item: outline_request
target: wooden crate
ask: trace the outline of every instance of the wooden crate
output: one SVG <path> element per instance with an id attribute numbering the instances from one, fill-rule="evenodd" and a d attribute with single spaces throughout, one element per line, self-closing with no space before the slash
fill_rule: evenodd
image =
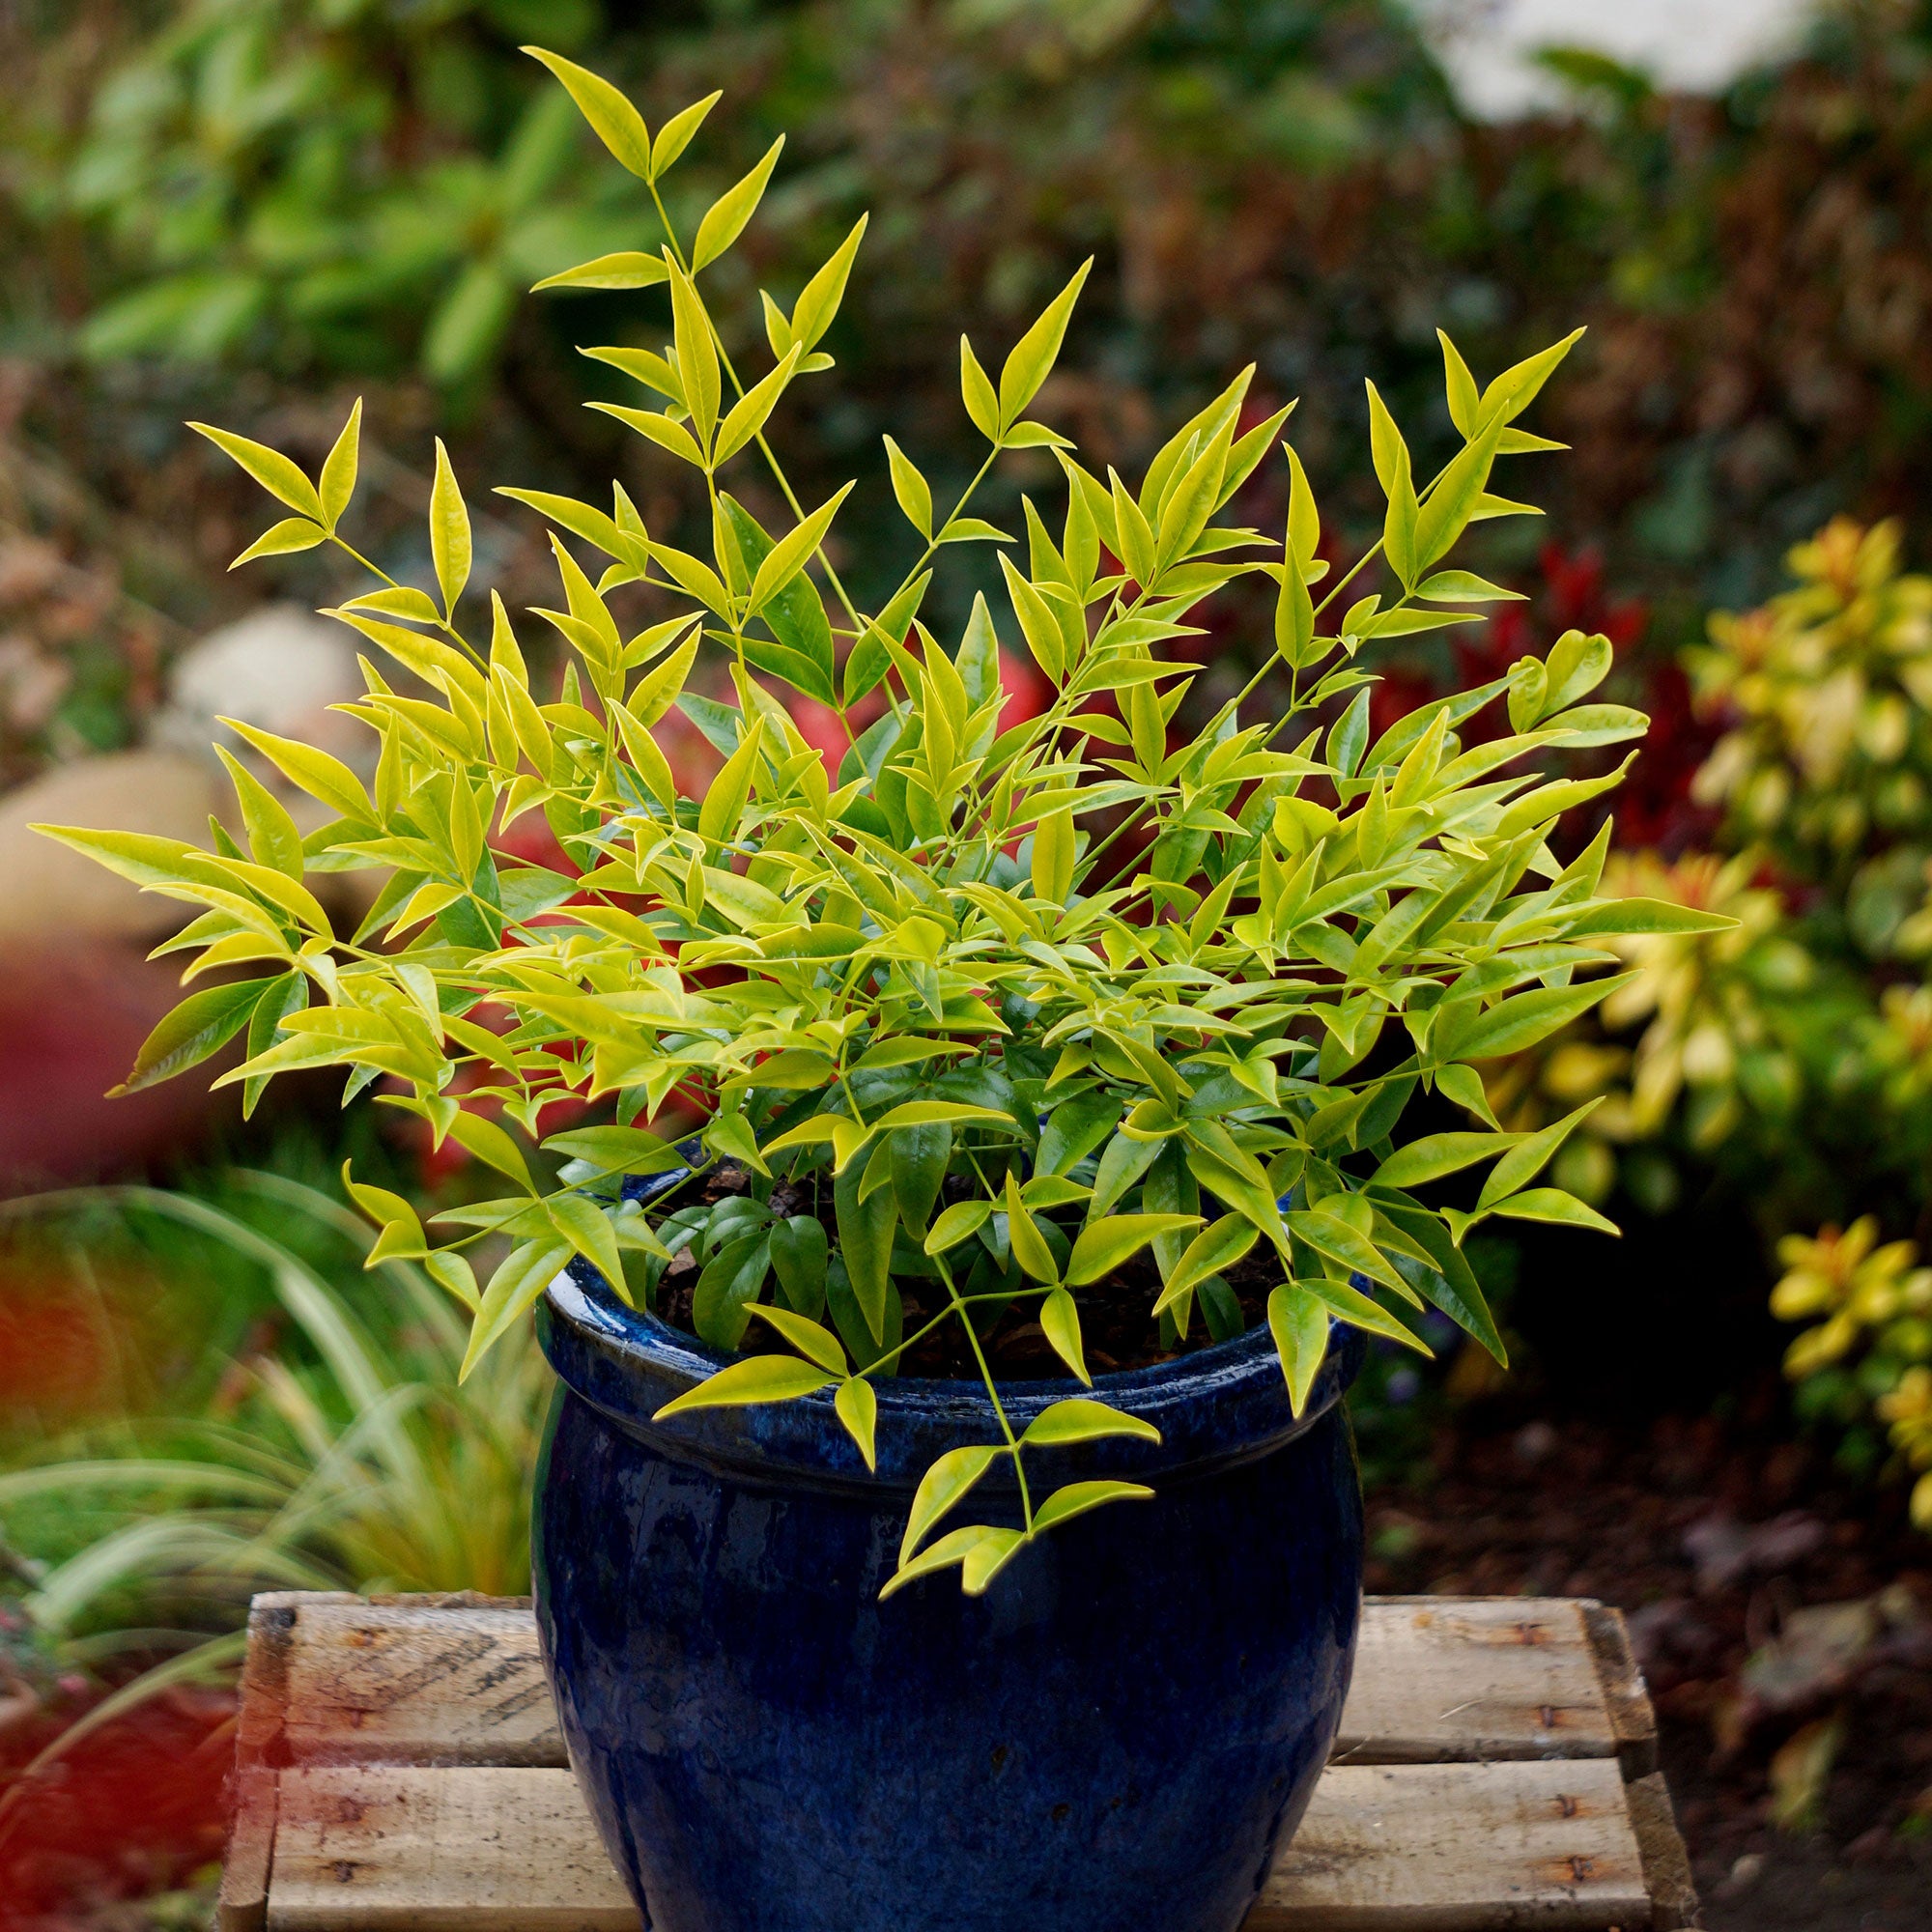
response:
<path id="1" fill-rule="evenodd" d="M 638 1932 L 639 1918 L 598 1840 L 567 1765 L 526 1601 L 285 1593 L 254 1600 L 240 1724 L 237 1813 L 221 1892 L 219 1932 Z M 1244 1932 L 1481 1932 L 1520 1925 L 1592 1932 L 1694 1924 L 1695 1893 L 1656 1760 L 1655 1721 L 1616 1610 L 1573 1600 L 1387 1598 L 1367 1601 L 1358 1662 L 1339 1739 L 1301 1830 L 1275 1868 Z"/>

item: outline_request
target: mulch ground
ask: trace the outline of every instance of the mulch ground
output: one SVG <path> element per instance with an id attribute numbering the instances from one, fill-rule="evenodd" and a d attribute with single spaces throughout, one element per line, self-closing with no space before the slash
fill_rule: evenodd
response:
<path id="1" fill-rule="evenodd" d="M 1932 1926 L 1932 1542 L 1905 1523 L 1900 1498 L 1845 1482 L 1815 1448 L 1718 1421 L 1570 1422 L 1495 1417 L 1440 1432 L 1427 1468 L 1370 1498 L 1370 1591 L 1593 1596 L 1623 1608 L 1660 1717 L 1662 1758 L 1712 1932 L 1927 1932 Z"/>

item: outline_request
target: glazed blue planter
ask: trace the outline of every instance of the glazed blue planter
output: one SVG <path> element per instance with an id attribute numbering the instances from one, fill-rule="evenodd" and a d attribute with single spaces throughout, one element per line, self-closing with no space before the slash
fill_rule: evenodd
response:
<path id="1" fill-rule="evenodd" d="M 946 1448 L 998 1438 L 984 1392 L 955 1380 L 880 1380 L 875 1475 L 836 1421 L 829 1393 L 776 1406 L 688 1412 L 657 1426 L 650 1416 L 725 1358 L 619 1300 L 588 1274 L 559 1277 L 539 1315 L 541 1343 L 561 1379 L 539 1468 L 533 1548 L 540 1640 L 572 1762 L 611 1857 L 659 1932 L 1234 1932 L 1304 1809 L 1336 1731 L 1350 1673 L 1359 1614 L 1363 1538 L 1358 1478 L 1341 1394 L 1360 1362 L 1360 1336 L 1339 1328 L 1304 1416 L 1295 1421 L 1266 1330 L 1157 1367 L 1096 1378 L 1094 1393 L 1159 1425 L 1163 1442 L 1101 1441 L 1029 1459 L 1055 1483 L 1104 1474 L 1150 1481 L 1156 1498 L 1094 1510 L 1031 1545 L 975 1600 L 947 1570 L 881 1601 L 919 1475 Z M 947 1522 L 1017 1520 L 1017 1497 L 988 1477 Z M 1008 1407 L 1016 1427 L 1077 1383 L 1020 1383 Z"/>

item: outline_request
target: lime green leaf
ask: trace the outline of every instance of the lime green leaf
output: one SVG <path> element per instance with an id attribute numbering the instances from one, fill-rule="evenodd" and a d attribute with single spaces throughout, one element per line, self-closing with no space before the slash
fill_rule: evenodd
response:
<path id="1" fill-rule="evenodd" d="M 1063 809 L 1047 814 L 1035 828 L 1032 850 L 1032 880 L 1036 897 L 1060 906 L 1067 905 L 1072 892 L 1076 843 L 1071 809 Z"/>
<path id="2" fill-rule="evenodd" d="M 357 479 L 359 457 L 359 435 L 362 413 L 362 401 L 359 396 L 354 403 L 349 416 L 320 472 L 318 493 L 324 522 L 331 532 L 350 504 Z"/>
<path id="3" fill-rule="evenodd" d="M 945 1452 L 927 1468 L 915 1492 L 899 1552 L 899 1562 L 902 1570 L 931 1528 L 964 1497 L 997 1458 L 1009 1452 L 1001 1444 L 975 1444 Z"/>
<path id="4" fill-rule="evenodd" d="M 1486 1012 L 1472 1004 L 1460 1009 L 1434 1037 L 1435 1049 L 1442 1060 L 1475 1061 L 1517 1052 L 1540 1040 L 1589 1009 L 1634 977 L 1626 973 L 1565 987 L 1540 988 L 1511 997 Z"/>
<path id="5" fill-rule="evenodd" d="M 835 1395 L 835 1408 L 839 1420 L 861 1452 L 868 1470 L 876 1470 L 875 1439 L 877 1409 L 876 1395 L 870 1383 L 862 1378 L 853 1377 L 842 1382 Z"/>
<path id="6" fill-rule="evenodd" d="M 995 1573 L 1020 1546 L 1024 1538 L 1018 1530 L 977 1525 L 954 1530 L 910 1562 L 902 1557 L 900 1566 L 879 1592 L 882 1601 L 911 1581 L 957 1563 L 962 1566 L 962 1585 L 969 1575 L 978 1579 L 978 1589 L 968 1594 L 981 1594 Z"/>
<path id="7" fill-rule="evenodd" d="M 223 746 L 215 749 L 234 785 L 253 859 L 298 881 L 303 877 L 304 860 L 302 838 L 287 809 Z"/>
<path id="8" fill-rule="evenodd" d="M 713 204 L 699 224 L 692 258 L 694 275 L 724 254 L 739 237 L 759 203 L 785 140 L 780 134 L 758 164 Z"/>
<path id="9" fill-rule="evenodd" d="M 846 1374 L 848 1365 L 845 1350 L 836 1335 L 820 1323 L 789 1309 L 761 1303 L 753 1305 L 749 1312 L 771 1325 L 810 1361 L 838 1375 Z"/>
<path id="10" fill-rule="evenodd" d="M 308 520 L 325 525 L 327 520 L 318 492 L 298 467 L 288 456 L 243 437 L 199 422 L 189 422 L 187 426 L 221 448 L 268 492 Z"/>
<path id="11" fill-rule="evenodd" d="M 1056 1288 L 1044 1298 L 1038 1317 L 1041 1328 L 1050 1345 L 1080 1381 L 1091 1385 L 1091 1377 L 1086 1369 L 1078 1310 L 1073 1297 L 1065 1288 Z"/>
<path id="12" fill-rule="evenodd" d="M 982 1198 L 952 1204 L 941 1212 L 924 1239 L 923 1248 L 927 1255 L 937 1255 L 947 1251 L 970 1237 L 988 1218 L 993 1210 L 993 1203 Z"/>
<path id="13" fill-rule="evenodd" d="M 1573 1195 L 1555 1187 L 1538 1187 L 1523 1191 L 1492 1205 L 1490 1212 L 1508 1217 L 1577 1227 L 1614 1236 L 1622 1234 L 1616 1224 Z"/>
<path id="14" fill-rule="evenodd" d="M 259 980 L 213 987 L 187 997 L 160 1020 L 144 1042 L 126 1080 L 110 1092 L 116 1096 L 150 1088 L 211 1057 L 242 1028 L 263 992 L 277 980 Z"/>
<path id="15" fill-rule="evenodd" d="M 839 1379 L 834 1374 L 797 1357 L 773 1355 L 753 1357 L 734 1362 L 657 1410 L 652 1419 L 659 1422 L 674 1415 L 707 1407 L 748 1406 L 792 1400 L 810 1395 Z"/>
<path id="16" fill-rule="evenodd" d="M 839 247 L 806 285 L 795 305 L 790 322 L 791 340 L 807 351 L 813 349 L 831 326 L 841 303 L 855 256 L 867 226 L 868 216 L 862 214 Z"/>
<path id="17" fill-rule="evenodd" d="M 654 182 L 661 179 L 677 160 L 722 96 L 722 90 L 713 93 L 677 113 L 661 128 L 652 144 L 650 159 L 650 179 Z"/>
<path id="18" fill-rule="evenodd" d="M 1452 1174 L 1515 1146 L 1524 1137 L 1519 1134 L 1453 1132 L 1428 1136 L 1397 1151 L 1378 1168 L 1373 1178 L 1376 1184 L 1406 1189 Z"/>
<path id="19" fill-rule="evenodd" d="M 1035 1447 L 1061 1446 L 1104 1437 L 1130 1436 L 1158 1443 L 1162 1435 L 1152 1423 L 1088 1397 L 1058 1401 L 1039 1412 L 1028 1425 L 1020 1439 L 1024 1445 Z"/>
<path id="20" fill-rule="evenodd" d="M 883 439 L 888 454 L 892 484 L 899 507 L 921 536 L 930 541 L 932 533 L 932 501 L 930 488 L 923 474 L 903 453 L 895 440 L 889 436 Z"/>
<path id="21" fill-rule="evenodd" d="M 748 609 L 754 615 L 797 576 L 811 554 L 818 549 L 838 510 L 853 486 L 848 482 L 776 544 L 757 570 L 750 589 Z"/>
<path id="22" fill-rule="evenodd" d="M 229 567 L 232 571 L 246 563 L 268 556 L 299 553 L 315 548 L 327 539 L 327 532 L 319 525 L 305 518 L 290 518 L 279 521 L 234 558 Z"/>
<path id="23" fill-rule="evenodd" d="M 1329 1307 L 1303 1286 L 1284 1284 L 1271 1291 L 1267 1304 L 1267 1319 L 1288 1385 L 1292 1411 L 1297 1418 L 1302 1413 L 1326 1351 L 1330 1320 Z"/>
<path id="24" fill-rule="evenodd" d="M 1246 1215 L 1229 1214 L 1218 1219 L 1194 1237 L 1165 1279 L 1163 1290 L 1151 1312 L 1159 1314 L 1209 1275 L 1222 1272 L 1250 1252 L 1258 1237 L 1258 1230 Z"/>
<path id="25" fill-rule="evenodd" d="M 532 1196 L 537 1192 L 524 1158 L 515 1142 L 502 1127 L 472 1113 L 459 1111 L 448 1126 L 448 1134 L 470 1153 L 516 1182 Z"/>
<path id="26" fill-rule="evenodd" d="M 966 336 L 962 334 L 960 341 L 962 395 L 969 418 L 989 440 L 998 443 L 1001 428 L 999 404 L 990 381 L 974 353 Z"/>
<path id="27" fill-rule="evenodd" d="M 1734 929 L 1738 920 L 1669 901 L 1639 897 L 1611 900 L 1589 908 L 1565 924 L 1565 937 L 1575 938 L 1600 934 L 1620 936 L 1698 934 Z"/>
<path id="28" fill-rule="evenodd" d="M 1090 257 L 1011 351 L 1002 370 L 997 404 L 998 428 L 1004 432 L 1018 420 L 1051 370 L 1062 346 L 1071 311 L 1094 263 Z"/>
<path id="29" fill-rule="evenodd" d="M 639 251 L 619 251 L 607 254 L 549 276 L 532 285 L 532 293 L 553 288 L 577 288 L 607 291 L 626 291 L 655 285 L 668 279 L 668 269 L 660 255 Z"/>
<path id="30" fill-rule="evenodd" d="M 1065 1485 L 1052 1492 L 1035 1511 L 1032 1533 L 1037 1535 L 1058 1524 L 1108 1502 L 1120 1500 L 1151 1498 L 1155 1492 L 1149 1486 L 1109 1479 L 1094 1479 Z"/>
<path id="31" fill-rule="evenodd" d="M 446 616 L 452 614 L 469 577 L 473 554 L 469 518 L 440 437 L 436 440 L 436 470 L 430 504 L 430 526 L 432 552 Z"/>
<path id="32" fill-rule="evenodd" d="M 645 122 L 632 102 L 611 82 L 564 58 L 533 45 L 521 49 L 542 63 L 563 83 L 584 117 L 613 156 L 632 173 L 648 182 L 653 177 L 650 140 Z"/>
<path id="33" fill-rule="evenodd" d="M 483 1355 L 534 1302 L 568 1261 L 573 1250 L 568 1243 L 551 1238 L 527 1241 L 513 1249 L 494 1273 L 479 1300 L 459 1379 L 466 1380 Z"/>
<path id="34" fill-rule="evenodd" d="M 1114 1272 L 1150 1241 L 1162 1235 L 1200 1226 L 1200 1215 L 1158 1213 L 1112 1215 L 1085 1226 L 1076 1240 L 1068 1263 L 1066 1280 L 1076 1286 L 1095 1282 Z"/>
<path id="35" fill-rule="evenodd" d="M 614 1288 L 621 1287 L 624 1278 L 621 1255 L 611 1223 L 600 1208 L 582 1194 L 564 1192 L 550 1196 L 545 1205 L 549 1217 L 559 1235 Z"/>
<path id="36" fill-rule="evenodd" d="M 1601 1094 L 1539 1132 L 1520 1138 L 1520 1144 L 1511 1149 L 1492 1171 L 1478 1198 L 1478 1208 L 1486 1208 L 1514 1194 L 1545 1167 L 1571 1134 L 1602 1102 Z"/>

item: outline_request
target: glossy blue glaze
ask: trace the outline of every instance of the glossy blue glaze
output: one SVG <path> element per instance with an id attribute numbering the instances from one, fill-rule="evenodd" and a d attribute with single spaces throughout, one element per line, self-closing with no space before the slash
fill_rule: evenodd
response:
<path id="1" fill-rule="evenodd" d="M 1029 1459 L 1053 1484 L 1104 1473 L 1148 1479 L 1156 1498 L 1097 1509 L 1023 1550 L 980 1599 L 963 1597 L 954 1569 L 919 1581 L 882 1604 L 917 1476 L 942 1449 L 998 1437 L 984 1394 L 957 1381 L 885 1380 L 879 1386 L 878 1474 L 868 1474 L 823 1395 L 778 1406 L 692 1412 L 657 1427 L 651 1413 L 724 1359 L 585 1279 L 559 1278 L 539 1316 L 543 1347 L 562 1379 L 538 1474 L 534 1558 L 538 1630 L 572 1760 L 611 1854 L 661 1932 L 1234 1932 L 1304 1808 L 1338 1724 L 1357 1635 L 1362 1551 L 1359 1488 L 1341 1393 L 1360 1362 L 1360 1337 L 1339 1328 L 1304 1418 L 1294 1421 L 1265 1330 L 1156 1368 L 1096 1378 L 1095 1394 L 1158 1423 L 1161 1444 L 1108 1440 Z M 1017 1520 L 1017 1494 L 986 1478 L 952 1520 Z M 1016 1426 L 1077 1384 L 1020 1383 L 1009 1406 Z"/>

